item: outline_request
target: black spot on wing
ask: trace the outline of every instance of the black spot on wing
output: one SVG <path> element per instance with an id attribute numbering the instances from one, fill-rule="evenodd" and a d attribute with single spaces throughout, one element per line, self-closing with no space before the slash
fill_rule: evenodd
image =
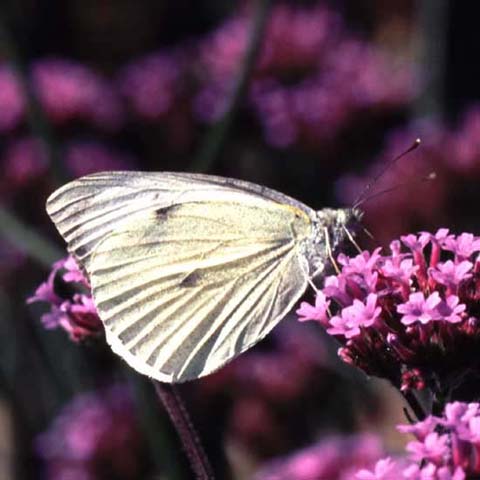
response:
<path id="1" fill-rule="evenodd" d="M 186 275 L 182 280 L 180 284 L 180 286 L 187 288 L 189 288 L 197 286 L 200 280 L 201 276 L 198 272 L 194 270 Z"/>

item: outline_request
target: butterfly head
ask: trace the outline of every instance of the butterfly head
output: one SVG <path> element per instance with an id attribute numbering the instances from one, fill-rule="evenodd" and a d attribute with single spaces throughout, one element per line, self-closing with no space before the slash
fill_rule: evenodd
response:
<path id="1" fill-rule="evenodd" d="M 328 264 L 334 263 L 334 258 L 337 252 L 349 243 L 356 243 L 353 238 L 361 225 L 361 220 L 363 212 L 355 208 L 331 209 L 327 208 L 316 212 L 316 221 L 314 221 L 314 229 L 312 238 L 310 240 L 310 246 L 307 245 L 307 257 L 310 264 L 310 270 L 317 273 L 322 273 Z"/>
<path id="2" fill-rule="evenodd" d="M 317 228 L 319 240 L 323 243 L 327 241 L 334 252 L 344 241 L 346 237 L 353 237 L 361 224 L 363 213 L 359 208 L 343 208 L 341 209 L 322 209 L 317 212 Z"/>

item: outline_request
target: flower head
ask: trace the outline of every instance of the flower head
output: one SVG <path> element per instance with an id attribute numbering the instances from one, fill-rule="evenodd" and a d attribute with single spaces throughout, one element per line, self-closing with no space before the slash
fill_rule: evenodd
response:
<path id="1" fill-rule="evenodd" d="M 27 299 L 27 303 L 42 302 L 50 304 L 50 310 L 41 316 L 41 321 L 46 329 L 62 328 L 67 332 L 72 340 L 79 341 L 101 335 L 103 331 L 103 326 L 99 317 L 91 295 L 89 282 L 80 269 L 74 258 L 70 256 L 55 263 L 47 280 L 38 287 L 33 296 Z"/>
<path id="2" fill-rule="evenodd" d="M 296 453 L 286 458 L 271 461 L 254 476 L 255 480 L 298 480 L 327 479 L 332 480 L 355 479 L 355 472 L 360 469 L 371 466 L 381 453 L 382 448 L 378 438 L 367 434 L 359 434 L 348 437 L 330 437 L 317 444 Z M 388 477 L 357 477 L 363 480 L 387 480 Z M 383 472 L 388 470 L 388 462 L 384 462 Z"/>
<path id="3" fill-rule="evenodd" d="M 363 369 L 369 374 L 386 378 L 403 391 L 428 388 L 435 394 L 442 394 L 470 385 L 469 398 L 475 398 L 475 392 L 480 393 L 480 387 L 470 381 L 476 375 L 480 375 L 480 363 L 477 352 L 480 348 L 480 296 L 478 292 L 480 285 L 480 264 L 476 256 L 480 239 L 469 234 L 451 235 L 446 228 L 434 234 L 423 232 L 419 235 L 407 235 L 391 243 L 391 254 L 384 255 L 377 249 L 371 254 L 364 252 L 354 257 L 339 256 L 338 261 L 342 268 L 338 275 L 326 278 L 315 307 L 304 302 L 299 312 L 305 318 L 317 315 L 329 334 L 334 336 L 342 343 L 339 353 L 344 360 Z"/>
<path id="4" fill-rule="evenodd" d="M 97 392 L 78 395 L 62 410 L 48 430 L 37 437 L 36 448 L 41 458 L 45 461 L 48 478 L 79 478 L 90 480 L 115 477 L 121 479 L 137 478 L 142 475 L 142 446 L 141 435 L 135 415 L 134 406 L 129 390 L 120 384 Z"/>

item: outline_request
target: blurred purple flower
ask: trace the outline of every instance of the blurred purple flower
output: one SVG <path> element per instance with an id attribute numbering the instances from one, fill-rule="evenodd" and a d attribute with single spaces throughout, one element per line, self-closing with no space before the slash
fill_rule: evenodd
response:
<path id="1" fill-rule="evenodd" d="M 156 120 L 166 116 L 174 106 L 181 89 L 181 80 L 182 70 L 180 62 L 174 55 L 167 53 L 155 53 L 133 62 L 123 69 L 118 76 L 118 83 L 121 92 L 127 100 L 132 111 L 139 116 L 149 120 Z"/>
<path id="2" fill-rule="evenodd" d="M 75 177 L 78 177 L 92 173 L 105 170 L 130 170 L 136 163 L 135 159 L 127 153 L 106 146 L 100 143 L 92 141 L 78 141 L 67 144 L 64 160 L 70 171 Z"/>
<path id="3" fill-rule="evenodd" d="M 380 460 L 376 463 L 373 471 L 363 469 L 357 472 L 355 476 L 355 480 L 393 480 L 394 478 L 401 479 L 401 471 L 397 462 L 396 462 L 389 457 Z"/>
<path id="4" fill-rule="evenodd" d="M 94 123 L 98 127 L 113 130 L 118 129 L 123 122 L 123 113 L 121 105 L 111 86 L 98 75 L 84 65 L 70 60 L 60 59 L 43 59 L 36 62 L 32 68 L 32 78 L 38 97 L 50 120 L 57 123 L 64 123 L 75 119 Z"/>
<path id="5" fill-rule="evenodd" d="M 103 333 L 103 325 L 98 315 L 91 295 L 89 282 L 79 268 L 73 257 L 68 257 L 55 263 L 47 280 L 38 287 L 34 295 L 27 299 L 27 303 L 44 302 L 50 304 L 50 310 L 41 316 L 41 320 L 45 328 L 49 329 L 62 328 L 67 332 L 73 341 L 83 341 L 87 339 L 97 337 Z"/>
<path id="6" fill-rule="evenodd" d="M 133 403 L 130 393 L 126 387 L 118 385 L 97 392 L 78 395 L 60 413 L 46 432 L 37 437 L 36 445 L 39 456 L 44 460 L 46 467 L 46 479 L 51 480 L 71 479 L 94 480 L 101 478 L 132 479 L 140 477 L 144 471 L 141 436 L 135 415 Z"/>
<path id="7" fill-rule="evenodd" d="M 406 448 L 413 460 L 418 462 L 425 460 L 437 464 L 441 461 L 442 457 L 446 456 L 448 452 L 448 435 L 440 435 L 436 432 L 431 432 L 424 437 L 423 441 L 410 441 Z"/>
<path id="8" fill-rule="evenodd" d="M 2 179 L 0 181 L 0 192 L 14 192 L 17 190 L 29 187 L 31 183 L 36 181 L 40 178 L 47 172 L 49 166 L 49 162 L 46 148 L 41 139 L 30 137 L 26 137 L 18 139 L 11 140 L 7 145 L 3 153 L 2 163 L 3 171 Z"/>
<path id="9" fill-rule="evenodd" d="M 476 249 L 470 249 L 470 257 L 454 255 L 451 248 L 452 242 L 464 242 L 468 237 L 470 245 L 478 241 L 478 237 L 462 235 L 454 237 L 444 228 L 434 235 L 426 233 L 401 237 L 405 251 L 400 251 L 400 242 L 392 242 L 392 255 L 381 255 L 377 249 L 371 254 L 364 252 L 352 258 L 340 255 L 338 260 L 343 269 L 338 275 L 326 278 L 319 302 L 323 305 L 330 301 L 330 307 L 321 323 L 327 327 L 327 331 L 342 343 L 339 353 L 343 360 L 364 370 L 369 374 L 386 378 L 403 391 L 427 387 L 437 394 L 454 389 L 469 386 L 472 397 L 480 391 L 467 372 L 480 374 L 480 364 L 477 360 L 477 351 L 480 347 L 480 334 L 478 317 L 480 277 L 480 260 L 476 257 Z M 303 303 L 300 313 L 313 311 L 317 308 Z M 392 265 L 398 270 L 405 268 L 403 274 L 391 275 Z M 375 276 L 376 281 L 369 280 Z"/>
<path id="10" fill-rule="evenodd" d="M 346 31 L 338 15 L 323 6 L 302 7 L 277 4 L 272 10 L 267 26 L 262 48 L 253 76 L 249 91 L 250 106 L 262 127 L 267 142 L 276 147 L 283 148 L 299 144 L 313 149 L 332 139 L 353 120 L 356 113 L 367 108 L 371 115 L 376 108 L 379 112 L 403 105 L 413 97 L 415 88 L 411 69 L 402 64 L 394 66 L 394 61 L 371 45 L 351 37 Z M 199 58 L 200 90 L 195 100 L 195 110 L 200 120 L 215 121 L 223 112 L 246 47 L 251 21 L 248 12 L 228 20 L 202 42 Z"/>
<path id="11" fill-rule="evenodd" d="M 19 125 L 25 113 L 25 100 L 19 85 L 15 76 L 11 69 L 5 65 L 0 65 L 0 131 L 3 132 L 9 131 Z"/>
<path id="12" fill-rule="evenodd" d="M 381 443 L 377 437 L 367 434 L 359 434 L 346 437 L 335 437 L 327 438 L 315 445 L 287 457 L 269 462 L 253 478 L 257 480 L 354 480 L 356 472 L 363 467 L 370 467 L 382 453 Z"/>

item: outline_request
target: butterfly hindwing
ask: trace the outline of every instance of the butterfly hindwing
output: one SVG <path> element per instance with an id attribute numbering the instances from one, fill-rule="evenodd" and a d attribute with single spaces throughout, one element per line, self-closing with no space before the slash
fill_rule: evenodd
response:
<path id="1" fill-rule="evenodd" d="M 311 234 L 311 224 L 307 215 L 295 207 L 252 196 L 237 201 L 228 196 L 221 198 L 175 204 L 147 213 L 140 219 L 119 226 L 96 245 L 89 262 L 89 271 L 93 294 L 99 314 L 105 325 L 108 342 L 133 368 L 161 381 L 184 381 L 211 373 L 264 337 L 288 312 L 306 288 L 307 279 L 299 250 L 302 240 Z"/>

